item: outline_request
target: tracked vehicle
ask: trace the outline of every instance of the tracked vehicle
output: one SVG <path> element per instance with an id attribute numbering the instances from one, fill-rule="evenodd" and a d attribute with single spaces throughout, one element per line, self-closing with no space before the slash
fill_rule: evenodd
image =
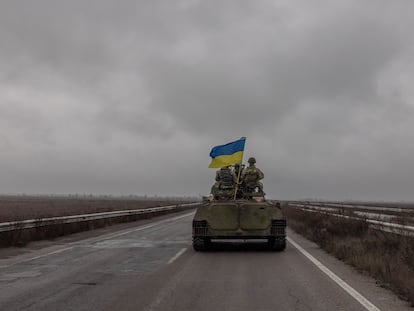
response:
<path id="1" fill-rule="evenodd" d="M 243 240 L 254 239 L 265 239 L 269 248 L 276 251 L 283 251 L 286 246 L 286 220 L 283 214 L 281 204 L 277 202 L 264 201 L 264 197 L 258 198 L 250 197 L 250 199 L 224 200 L 205 200 L 202 205 L 198 208 L 193 220 L 192 226 L 193 247 L 195 251 L 204 251 L 209 249 L 214 240 L 231 239 L 239 239 Z"/>

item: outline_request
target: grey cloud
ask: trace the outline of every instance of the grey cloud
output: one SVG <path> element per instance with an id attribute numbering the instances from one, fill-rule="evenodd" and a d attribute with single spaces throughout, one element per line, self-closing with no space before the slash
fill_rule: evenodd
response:
<path id="1" fill-rule="evenodd" d="M 247 33 L 244 41 L 232 40 L 232 45 L 222 45 L 222 37 L 229 38 L 238 31 L 229 24 L 224 25 L 221 31 L 208 37 L 208 46 L 204 45 L 204 54 L 208 55 L 201 64 L 181 59 L 171 59 L 170 54 L 155 55 L 155 61 L 149 63 L 145 69 L 145 76 L 149 78 L 149 84 L 152 92 L 158 94 L 153 103 L 167 110 L 190 128 L 201 131 L 228 130 L 228 120 L 233 120 L 230 124 L 238 130 L 250 131 L 250 127 L 256 127 L 262 123 L 277 122 L 301 103 L 303 98 L 325 99 L 333 102 L 343 96 L 351 102 L 359 102 L 364 98 L 375 96 L 375 83 L 377 75 L 392 59 L 399 47 L 398 36 L 380 19 L 367 19 L 366 15 L 361 14 L 354 17 L 351 25 L 348 15 L 330 18 L 291 38 L 289 32 L 278 34 L 281 38 L 275 39 L 275 29 L 268 27 L 268 21 L 258 19 L 255 24 L 255 32 Z M 283 39 L 289 37 L 293 43 L 287 47 Z M 234 55 L 242 54 L 241 58 L 234 62 Z M 245 44 L 252 41 L 258 45 Z"/>
<path id="2" fill-rule="evenodd" d="M 207 169 L 210 147 L 244 136 L 248 137 L 246 156 L 255 155 L 265 173 L 265 190 L 270 195 L 288 198 L 309 197 L 383 199 L 411 199 L 412 169 L 411 161 L 414 151 L 410 146 L 413 114 L 411 83 L 413 77 L 412 52 L 414 45 L 410 29 L 414 26 L 410 14 L 413 5 L 405 2 L 316 1 L 310 4 L 306 1 L 289 2 L 285 1 L 174 1 L 50 1 L 3 1 L 0 6 L 0 145 L 8 150 L 0 155 L 1 189 L 7 192 L 92 192 L 166 194 L 205 194 L 209 189 L 215 171 Z"/>

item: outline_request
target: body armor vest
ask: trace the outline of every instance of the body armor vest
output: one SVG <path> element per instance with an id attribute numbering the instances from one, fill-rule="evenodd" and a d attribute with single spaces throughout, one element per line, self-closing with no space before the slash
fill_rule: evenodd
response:
<path id="1" fill-rule="evenodd" d="M 233 181 L 233 177 L 229 168 L 222 168 L 219 173 L 220 178 L 220 182 L 221 181 L 225 183 L 232 183 Z"/>

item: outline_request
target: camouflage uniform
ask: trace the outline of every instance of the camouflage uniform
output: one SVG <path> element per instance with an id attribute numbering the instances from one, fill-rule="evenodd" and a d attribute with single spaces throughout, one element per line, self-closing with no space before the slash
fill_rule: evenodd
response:
<path id="1" fill-rule="evenodd" d="M 212 187 L 211 192 L 214 198 L 214 199 L 218 199 L 222 200 L 231 199 L 234 194 L 235 182 L 235 178 L 234 174 L 230 169 L 229 167 L 224 167 L 222 168 L 216 172 L 216 181 L 214 185 Z"/>
<path id="2" fill-rule="evenodd" d="M 249 161 L 249 166 L 244 169 L 242 175 L 242 181 L 245 186 L 246 187 L 250 189 L 254 189 L 257 187 L 259 190 L 259 192 L 263 192 L 263 185 L 259 180 L 263 179 L 264 178 L 264 174 L 263 173 L 260 169 L 255 166 L 256 161 L 255 158 L 249 158 L 248 163 Z"/>

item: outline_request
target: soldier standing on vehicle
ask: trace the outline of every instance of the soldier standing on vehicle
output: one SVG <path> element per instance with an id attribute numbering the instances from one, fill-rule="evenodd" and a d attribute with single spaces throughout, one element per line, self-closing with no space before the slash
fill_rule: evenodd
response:
<path id="1" fill-rule="evenodd" d="M 259 192 L 263 192 L 263 184 L 258 180 L 260 180 L 264 178 L 264 174 L 263 173 L 260 169 L 255 166 L 256 160 L 253 156 L 248 159 L 249 166 L 244 169 L 242 175 L 242 180 L 245 186 L 250 189 L 254 189 L 258 188 Z"/>

